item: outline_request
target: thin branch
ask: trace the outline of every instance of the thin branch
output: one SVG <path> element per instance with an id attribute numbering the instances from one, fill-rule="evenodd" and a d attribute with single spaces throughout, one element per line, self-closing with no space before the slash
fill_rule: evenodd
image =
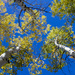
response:
<path id="1" fill-rule="evenodd" d="M 32 4 L 28 2 L 23 0 L 23 2 L 24 2 L 32 6 L 35 6 L 33 5 Z"/>
<path id="2" fill-rule="evenodd" d="M 51 13 L 50 12 L 43 9 L 43 10 L 38 8 L 30 7 L 28 8 L 34 9 L 38 9 L 36 10 L 42 11 L 47 13 Z"/>
<path id="3" fill-rule="evenodd" d="M 50 5 L 52 4 L 50 2 L 47 7 L 46 6 L 44 10 L 46 10 L 49 6 Z"/>
<path id="4" fill-rule="evenodd" d="M 24 31 L 21 26 L 20 23 L 20 17 L 23 10 L 22 8 L 19 14 L 18 19 L 19 27 Z"/>

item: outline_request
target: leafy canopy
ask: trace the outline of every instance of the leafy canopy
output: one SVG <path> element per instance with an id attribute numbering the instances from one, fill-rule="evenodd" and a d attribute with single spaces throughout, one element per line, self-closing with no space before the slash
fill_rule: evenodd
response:
<path id="1" fill-rule="evenodd" d="M 40 69 L 45 69 L 50 71 L 53 72 L 53 71 L 56 72 L 67 64 L 65 60 L 64 54 L 69 54 L 66 52 L 64 52 L 64 50 L 57 47 L 54 43 L 56 36 L 58 39 L 58 43 L 72 48 L 72 44 L 74 44 L 73 38 L 75 37 L 74 34 L 74 33 L 71 28 L 73 23 L 74 23 L 75 19 L 74 16 L 75 18 L 75 0 L 56 0 L 52 1 L 52 5 L 48 7 L 52 8 L 51 9 L 51 11 L 54 17 L 55 15 L 59 16 L 61 18 L 65 17 L 66 20 L 69 25 L 71 25 L 71 27 L 70 27 L 65 25 L 60 28 L 56 27 L 52 27 L 51 29 L 51 25 L 47 24 L 46 20 L 46 16 L 41 12 L 37 10 L 32 10 L 35 15 L 36 19 L 35 20 L 34 15 L 31 15 L 31 12 L 24 12 L 20 17 L 20 27 L 17 21 L 16 23 L 17 19 L 18 21 L 17 15 L 16 13 L 12 14 L 11 14 L 7 11 L 7 7 L 5 2 L 2 1 L 4 0 L 0 0 L 0 55 L 5 52 L 8 51 L 9 48 L 15 48 L 12 46 L 18 46 L 19 43 L 21 45 L 20 49 L 22 50 L 17 53 L 12 54 L 12 55 L 9 59 L 11 63 L 6 64 L 0 68 L 2 69 L 0 73 L 2 75 L 5 73 L 7 74 L 8 73 L 12 75 L 15 74 L 17 74 L 17 70 L 22 70 L 22 67 L 28 67 L 28 69 L 31 75 L 35 75 L 43 73 L 41 72 L 43 71 L 38 69 L 42 68 Z M 42 41 L 42 35 L 48 34 L 45 42 L 42 48 L 42 52 L 40 53 L 39 57 L 35 56 L 33 48 L 33 44 L 35 40 L 37 43 Z M 12 0 L 8 0 L 7 4 L 11 5 L 15 2 Z M 50 64 L 45 64 L 44 59 L 48 59 L 49 63 Z M 8 43 L 8 47 L 7 47 L 2 43 L 5 41 L 7 45 Z M 43 56 L 43 59 L 40 58 Z"/>

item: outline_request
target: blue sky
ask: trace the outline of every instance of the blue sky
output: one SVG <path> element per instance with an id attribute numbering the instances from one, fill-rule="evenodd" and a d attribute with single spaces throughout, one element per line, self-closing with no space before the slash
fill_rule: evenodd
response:
<path id="1" fill-rule="evenodd" d="M 65 66 L 63 67 L 63 72 L 60 70 L 59 71 L 55 73 L 53 72 L 52 73 L 51 72 L 44 69 L 42 70 L 42 74 L 41 75 L 65 75 L 66 74 L 66 75 L 75 75 L 75 68 L 74 67 L 75 67 L 75 64 L 73 63 L 71 64 L 71 67 L 69 68 L 70 69 L 70 72 L 69 73 L 68 66 Z M 64 25 L 65 22 L 65 20 L 62 19 L 60 20 L 60 18 L 56 16 L 55 17 L 52 17 L 52 14 L 49 14 L 49 13 L 45 13 L 45 16 L 47 16 L 47 24 L 50 24 L 52 28 L 53 26 L 56 27 L 57 26 L 59 28 Z M 23 71 L 18 70 L 17 75 L 31 75 L 29 74 L 28 68 L 23 67 Z M 39 48 L 41 48 L 42 45 L 44 44 L 41 42 L 41 43 L 35 43 L 36 44 L 34 49 L 39 50 Z M 8 9 L 7 11 L 10 14 L 14 13 L 14 11 L 12 11 L 11 7 L 7 7 Z M 75 29 L 75 26 L 73 25 L 73 31 L 75 31 L 74 29 Z M 6 46 L 7 44 L 5 44 L 5 42 L 4 43 Z M 63 73 L 63 72 L 65 72 Z M 64 74 L 64 73 L 66 73 Z M 12 11 L 12 12 L 11 11 Z M 18 13 L 18 12 L 17 12 Z M 34 45 L 33 45 L 34 46 Z"/>

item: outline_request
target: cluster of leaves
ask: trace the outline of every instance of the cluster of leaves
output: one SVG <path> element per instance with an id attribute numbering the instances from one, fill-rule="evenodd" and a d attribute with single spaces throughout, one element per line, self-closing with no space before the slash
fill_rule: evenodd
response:
<path id="1" fill-rule="evenodd" d="M 5 14 L 1 16 L 0 23 L 0 40 L 4 40 L 5 37 L 7 40 L 10 40 L 10 34 L 11 36 L 15 34 L 12 32 L 16 30 L 16 24 L 13 22 L 15 22 L 15 18 L 16 18 L 14 13 L 13 15 L 11 14 L 8 15 L 8 13 L 5 13 Z M 9 19 L 9 20 L 8 21 L 8 19 Z"/>
<path id="2" fill-rule="evenodd" d="M 69 47 L 74 43 L 73 40 L 73 32 L 71 28 L 63 26 L 63 28 L 62 26 L 59 30 L 56 26 L 56 28 L 52 27 L 52 30 L 51 28 L 49 35 L 48 33 L 47 40 L 45 42 L 44 46 L 42 48 L 43 55 L 45 59 L 49 59 L 50 63 L 51 64 L 47 65 L 47 70 L 52 71 L 50 72 L 54 71 L 55 72 L 62 68 L 62 67 L 66 65 L 67 64 L 63 62 L 65 62 L 65 58 L 63 57 L 64 53 L 67 54 L 67 52 L 64 52 L 64 50 L 60 48 L 57 47 L 54 43 L 54 42 L 57 36 L 58 40 L 58 43 Z"/>
<path id="3" fill-rule="evenodd" d="M 34 18 L 33 14 L 32 17 L 29 13 L 25 12 L 23 17 L 22 18 L 23 22 L 21 22 L 22 24 L 22 28 L 25 32 L 26 35 L 30 37 L 28 38 L 32 38 L 37 41 L 38 38 L 39 43 L 41 40 L 39 42 L 39 37 L 40 39 L 43 33 L 44 34 L 46 26 L 46 16 L 42 15 L 39 14 L 41 13 L 36 10 L 34 10 L 35 16 L 36 19 L 32 19 Z M 40 17 L 39 18 L 39 16 L 40 16 Z"/>
<path id="4" fill-rule="evenodd" d="M 6 12 L 6 11 L 5 2 L 4 4 L 2 0 L 0 0 L 0 14 Z"/>
<path id="5" fill-rule="evenodd" d="M 75 19 L 75 0 L 56 0 L 52 1 L 52 6 L 50 6 L 50 7 L 52 11 L 53 16 L 57 15 L 58 16 L 61 18 L 63 18 L 65 15 L 65 19 L 66 17 L 68 21 L 73 24 Z"/>
<path id="6" fill-rule="evenodd" d="M 30 63 L 29 68 L 30 69 L 28 69 L 31 75 L 43 74 L 42 73 L 41 67 L 42 68 L 44 68 L 45 70 L 46 64 L 45 65 L 43 59 L 42 61 L 39 57 L 37 58 L 33 58 L 32 63 Z"/>
<path id="7" fill-rule="evenodd" d="M 15 19 L 16 17 L 15 14 L 8 14 L 8 13 L 5 13 L 8 10 L 6 9 L 5 4 L 2 0 L 0 0 L 0 54 L 4 53 L 7 49 L 5 48 L 5 46 L 2 45 L 2 42 L 3 40 L 6 39 L 6 42 L 9 42 L 12 38 L 11 38 L 12 36 L 14 36 L 15 33 L 13 31 L 15 31 L 16 30 L 16 27 L 17 25 L 14 22 L 15 22 Z M 11 37 L 10 37 L 11 36 Z"/>

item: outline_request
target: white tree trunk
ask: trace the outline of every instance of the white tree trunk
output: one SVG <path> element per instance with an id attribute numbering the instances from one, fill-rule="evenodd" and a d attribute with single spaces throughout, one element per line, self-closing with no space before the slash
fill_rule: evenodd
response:
<path id="1" fill-rule="evenodd" d="M 12 49 L 13 48 L 7 49 L 9 50 L 4 53 L 0 55 L 0 69 L 4 64 L 9 63 L 9 58 L 13 52 L 14 53 L 20 51 L 20 46 L 22 45 L 18 45 L 16 48 Z"/>
<path id="2" fill-rule="evenodd" d="M 57 37 L 55 40 L 55 45 L 60 48 L 62 48 L 66 51 L 70 53 L 68 54 L 74 57 L 75 57 L 75 51 L 74 51 L 68 47 L 65 46 L 57 43 Z"/>

